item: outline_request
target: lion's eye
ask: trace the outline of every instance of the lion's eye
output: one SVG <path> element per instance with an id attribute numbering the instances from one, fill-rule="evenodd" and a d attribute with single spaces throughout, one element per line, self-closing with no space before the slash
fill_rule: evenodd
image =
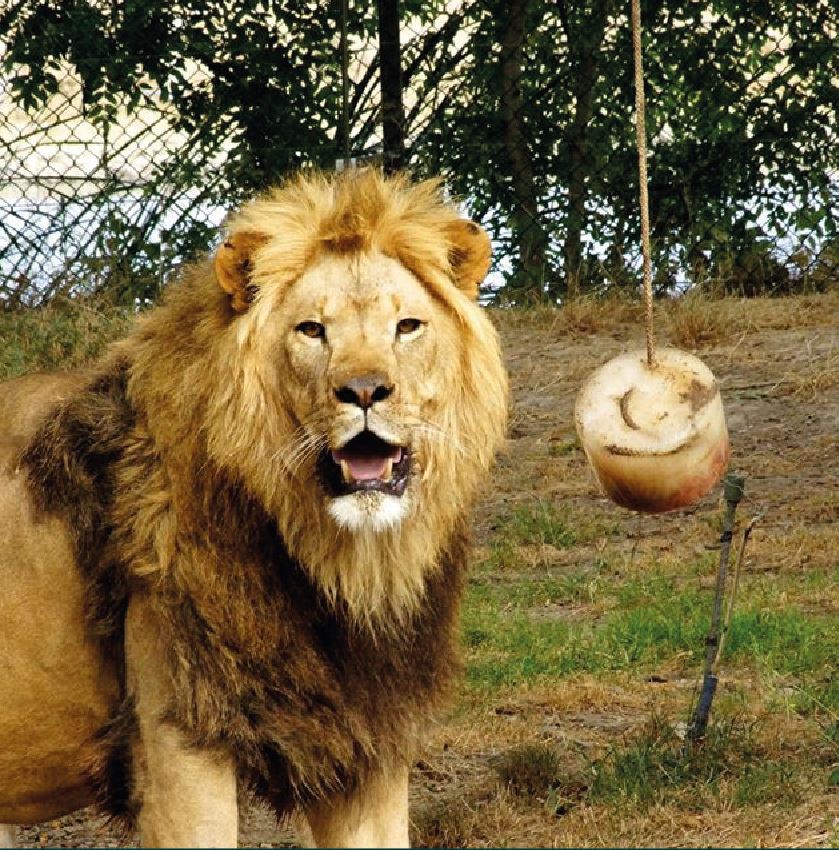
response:
<path id="1" fill-rule="evenodd" d="M 313 321 L 305 321 L 298 324 L 295 329 L 298 332 L 312 339 L 321 339 L 325 338 L 325 327 L 320 323 Z"/>
<path id="2" fill-rule="evenodd" d="M 396 329 L 398 335 L 408 335 L 414 333 L 420 329 L 425 323 L 421 320 L 414 318 L 402 318 L 397 324 Z"/>

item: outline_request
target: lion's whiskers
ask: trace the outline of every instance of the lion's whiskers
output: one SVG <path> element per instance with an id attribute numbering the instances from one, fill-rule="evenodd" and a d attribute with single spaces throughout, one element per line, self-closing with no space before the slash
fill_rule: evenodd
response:
<path id="1" fill-rule="evenodd" d="M 432 441 L 442 444 L 445 443 L 448 449 L 452 449 L 461 456 L 468 456 L 468 448 L 464 443 L 462 435 L 458 434 L 454 435 L 450 432 L 433 423 L 426 421 L 422 421 L 416 423 L 411 426 L 413 433 L 428 438 Z"/>
<path id="2" fill-rule="evenodd" d="M 326 441 L 325 437 L 319 436 L 310 436 L 301 441 L 283 461 L 284 465 L 290 474 L 294 475 L 310 458 L 314 456 L 326 445 Z"/>
<path id="3" fill-rule="evenodd" d="M 325 435 L 308 431 L 306 426 L 300 425 L 290 439 L 279 449 L 275 452 L 271 459 L 272 462 L 278 459 L 289 475 L 293 475 L 299 470 L 301 466 L 328 443 Z"/>
<path id="4" fill-rule="evenodd" d="M 304 465 L 329 445 L 328 435 L 322 429 L 333 422 L 333 415 L 328 409 L 316 409 L 307 416 L 305 423 L 299 425 L 279 449 L 272 456 L 269 462 L 279 461 L 287 475 L 292 476 L 296 475 Z M 439 445 L 445 445 L 447 449 L 462 457 L 468 456 L 473 440 L 460 433 L 454 433 L 429 420 L 418 418 L 401 424 L 415 437 Z"/>

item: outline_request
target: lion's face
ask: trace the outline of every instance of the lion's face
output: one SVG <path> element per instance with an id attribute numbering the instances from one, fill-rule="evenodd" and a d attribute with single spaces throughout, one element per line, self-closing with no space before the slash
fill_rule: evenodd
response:
<path id="1" fill-rule="evenodd" d="M 426 457 L 422 447 L 441 429 L 435 417 L 441 394 L 446 391 L 456 360 L 453 346 L 458 331 L 452 317 L 434 300 L 417 278 L 398 261 L 376 251 L 350 255 L 327 255 L 309 269 L 289 289 L 278 312 L 280 352 L 278 367 L 283 373 L 291 412 L 301 427 L 301 439 L 289 448 L 289 465 L 299 462 L 313 476 L 312 486 L 321 489 L 331 516 L 342 528 L 382 530 L 397 524 L 410 513 Z"/>
<path id="2" fill-rule="evenodd" d="M 303 177 L 240 210 L 214 260 L 214 278 L 229 299 L 217 315 L 218 379 L 209 397 L 208 451 L 219 466 L 231 469 L 276 520 L 287 550 L 309 571 L 330 599 L 342 599 L 356 617 L 371 618 L 387 611 L 401 617 L 421 600 L 426 572 L 435 568 L 440 550 L 470 506 L 505 432 L 507 385 L 495 330 L 474 299 L 491 260 L 489 236 L 443 201 L 434 182 L 415 185 L 369 171 L 328 179 Z"/>

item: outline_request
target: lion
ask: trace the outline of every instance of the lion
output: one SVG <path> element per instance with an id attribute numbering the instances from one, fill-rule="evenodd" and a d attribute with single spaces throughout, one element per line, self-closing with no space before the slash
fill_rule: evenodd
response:
<path id="1" fill-rule="evenodd" d="M 216 254 L 187 266 L 157 306 L 85 373 L 23 377 L 0 388 L 0 822 L 30 824 L 97 802 L 138 829 L 147 846 L 236 846 L 238 789 L 249 788 L 281 817 L 302 812 L 321 846 L 408 846 L 408 768 L 459 672 L 457 620 L 468 550 L 470 509 L 505 437 L 508 389 L 497 334 L 475 297 L 491 262 L 489 236 L 444 199 L 439 182 L 415 183 L 374 170 L 298 175 L 233 214 Z"/>

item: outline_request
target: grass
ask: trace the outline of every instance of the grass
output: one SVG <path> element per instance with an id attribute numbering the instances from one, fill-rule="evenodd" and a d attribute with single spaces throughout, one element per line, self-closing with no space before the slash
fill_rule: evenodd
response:
<path id="1" fill-rule="evenodd" d="M 494 688 L 501 684 L 517 685 L 540 676 L 561 677 L 583 672 L 596 673 L 631 669 L 650 670 L 662 663 L 679 659 L 683 666 L 700 662 L 708 626 L 710 601 L 682 595 L 664 604 L 655 603 L 633 610 L 615 610 L 600 624 L 574 624 L 558 619 L 538 620 L 522 612 L 496 614 L 485 606 L 470 605 L 465 618 L 464 633 L 468 651 L 467 677 L 474 686 Z M 802 675 L 814 670 L 826 676 L 826 685 L 819 697 L 829 709 L 839 711 L 836 689 L 827 679 L 837 656 L 837 628 L 833 618 L 814 619 L 797 612 L 770 613 L 751 610 L 734 615 L 727 647 L 727 658 L 740 664 L 745 663 L 776 673 Z"/>
<path id="2" fill-rule="evenodd" d="M 493 535 L 484 554 L 484 561 L 489 560 L 491 567 L 496 567 L 508 560 L 511 550 L 517 547 L 549 547 L 556 550 L 569 548 L 619 534 L 619 526 L 613 521 L 597 513 L 573 511 L 569 508 L 539 499 L 532 499 L 513 506 L 507 512 L 496 520 L 492 527 Z M 487 564 L 479 564 L 479 568 L 485 568 Z"/>
<path id="3" fill-rule="evenodd" d="M 93 307 L 73 302 L 55 304 L 43 309 L 0 312 L 0 380 L 35 371 L 74 368 L 85 364 L 100 354 L 107 344 L 122 334 L 130 321 L 130 316 L 125 310 L 111 307 Z"/>
<path id="4" fill-rule="evenodd" d="M 544 304 L 525 309 L 511 310 L 494 308 L 490 313 L 498 325 L 504 329 L 536 326 L 553 334 L 590 334 L 614 327 L 622 323 L 640 321 L 643 311 L 641 300 L 621 291 L 605 297 L 583 296 L 560 307 Z"/>
<path id="5" fill-rule="evenodd" d="M 752 333 L 770 330 L 783 330 L 824 325 L 830 315 L 839 311 L 839 288 L 835 285 L 824 294 L 782 298 L 764 296 L 751 298 L 718 297 L 702 292 L 690 293 L 680 298 L 656 300 L 655 323 L 672 344 L 693 348 L 702 348 L 724 341 L 733 341 L 741 332 Z M 643 318 L 642 298 L 623 291 L 603 297 L 584 296 L 561 307 L 542 305 L 517 310 L 493 309 L 489 312 L 502 332 L 526 329 L 530 333 L 558 338 L 564 335 L 593 335 L 607 333 L 632 324 L 641 329 Z"/>
<path id="6" fill-rule="evenodd" d="M 634 809 L 674 804 L 704 807 L 742 808 L 770 803 L 776 806 L 794 806 L 803 800 L 811 786 L 824 778 L 826 764 L 814 764 L 812 771 L 798 771 L 794 762 L 773 756 L 766 730 L 756 721 L 736 715 L 724 716 L 711 725 L 702 741 L 695 743 L 686 740 L 681 727 L 654 714 L 639 731 L 612 748 L 591 766 L 592 780 L 585 799 L 591 803 L 607 803 L 617 808 L 630 807 Z"/>
<path id="7" fill-rule="evenodd" d="M 799 553 L 768 573 L 745 570 L 719 673 L 721 680 L 706 738 L 689 747 L 683 738 L 699 679 L 711 610 L 718 551 L 696 552 L 698 540 L 714 547 L 719 534 L 719 511 L 713 508 L 688 521 L 695 553 L 687 558 L 683 547 L 628 544 L 626 527 L 638 534 L 638 522 L 615 523 L 614 514 L 593 504 L 560 503 L 543 496 L 504 506 L 485 542 L 468 588 L 463 631 L 469 710 L 457 716 L 461 728 L 479 728 L 490 705 L 503 708 L 491 731 L 469 733 L 501 746 L 490 762 L 495 781 L 475 780 L 468 793 L 436 803 L 417 825 L 416 840 L 438 846 L 493 846 L 515 834 L 517 843 L 581 845 L 683 844 L 685 836 L 708 824 L 698 844 L 788 844 L 807 836 L 807 844 L 834 846 L 839 833 L 834 801 L 839 783 L 839 683 L 834 671 L 839 653 L 839 566 L 818 527 L 785 523 L 781 534 L 772 527 L 760 529 L 755 557 L 761 565 L 772 548 Z M 817 495 L 792 506 L 818 522 L 835 520 L 831 497 Z M 548 443 L 544 455 L 568 466 L 579 463 L 573 452 L 554 452 Z M 557 722 L 558 738 L 539 725 L 548 711 L 570 719 Z M 627 717 L 630 730 L 617 736 L 609 732 L 610 716 Z"/>
<path id="8" fill-rule="evenodd" d="M 679 347 L 690 349 L 698 349 L 711 346 L 726 338 L 732 330 L 731 318 L 712 301 L 705 297 L 691 294 L 675 300 L 670 304 L 667 313 L 667 325 L 672 342 Z"/>
<path id="9" fill-rule="evenodd" d="M 803 771 L 796 761 L 794 747 L 780 754 L 774 746 L 773 730 L 767 727 L 766 719 L 755 720 L 736 712 L 721 711 L 699 743 L 685 740 L 685 724 L 653 712 L 639 728 L 607 746 L 601 754 L 587 758 L 570 758 L 556 743 L 534 742 L 515 745 L 501 752 L 493 761 L 494 783 L 485 780 L 465 796 L 445 800 L 426 810 L 415 823 L 414 842 L 422 846 L 469 846 L 482 831 L 487 811 L 510 822 L 536 816 L 557 831 L 560 820 L 579 813 L 598 812 L 605 822 L 674 807 L 686 812 L 727 812 L 769 806 L 776 812 L 790 812 L 811 794 L 831 788 L 833 773 L 828 749 L 822 748 Z"/>
<path id="10" fill-rule="evenodd" d="M 568 511 L 564 511 L 549 503 L 538 501 L 532 504 L 520 505 L 512 509 L 509 514 L 501 519 L 498 528 L 498 536 L 513 544 L 545 544 L 559 548 L 567 548 L 577 543 L 578 535 Z"/>
<path id="11" fill-rule="evenodd" d="M 513 583 L 498 581 L 494 575 L 477 574 L 470 585 L 463 620 L 463 632 L 467 655 L 467 679 L 473 687 L 493 689 L 501 685 L 517 685 L 543 677 L 558 678 L 579 673 L 606 673 L 619 670 L 652 670 L 656 665 L 678 661 L 686 670 L 699 668 L 709 624 L 713 591 L 692 580 L 681 586 L 674 576 L 655 572 L 616 582 L 615 574 L 605 569 L 569 572 L 563 575 L 524 577 Z M 766 588 L 744 586 L 742 598 L 732 620 L 726 644 L 725 662 L 799 677 L 805 699 L 809 692 L 829 710 L 839 712 L 838 691 L 830 676 L 839 654 L 839 623 L 831 614 L 815 615 L 790 605 L 780 610 L 768 597 Z M 563 615 L 571 605 L 598 600 L 603 611 L 599 619 L 578 621 Z M 689 575 L 703 568 L 704 562 L 685 571 Z M 775 587 L 774 598 L 784 594 Z"/>
<path id="12" fill-rule="evenodd" d="M 735 772 L 737 761 L 751 762 L 758 756 L 749 725 L 731 721 L 712 724 L 701 744 L 688 744 L 672 723 L 654 715 L 639 732 L 615 747 L 593 765 L 594 778 L 590 790 L 590 799 L 600 802 L 611 802 L 621 805 L 646 806 L 665 802 L 669 796 L 689 785 L 699 785 L 706 792 L 715 793 L 721 780 Z"/>
<path id="13" fill-rule="evenodd" d="M 788 370 L 779 377 L 775 392 L 779 395 L 790 395 L 798 399 L 817 400 L 822 397 L 829 390 L 839 386 L 839 351 L 834 351 L 818 358 L 812 362 L 808 361 L 804 367 L 794 370 Z"/>
<path id="14" fill-rule="evenodd" d="M 564 784 L 565 770 L 558 750 L 554 747 L 541 744 L 528 744 L 512 748 L 501 754 L 493 768 L 501 781 L 513 794 L 538 797 L 543 797 L 551 791 L 555 791 Z"/>

